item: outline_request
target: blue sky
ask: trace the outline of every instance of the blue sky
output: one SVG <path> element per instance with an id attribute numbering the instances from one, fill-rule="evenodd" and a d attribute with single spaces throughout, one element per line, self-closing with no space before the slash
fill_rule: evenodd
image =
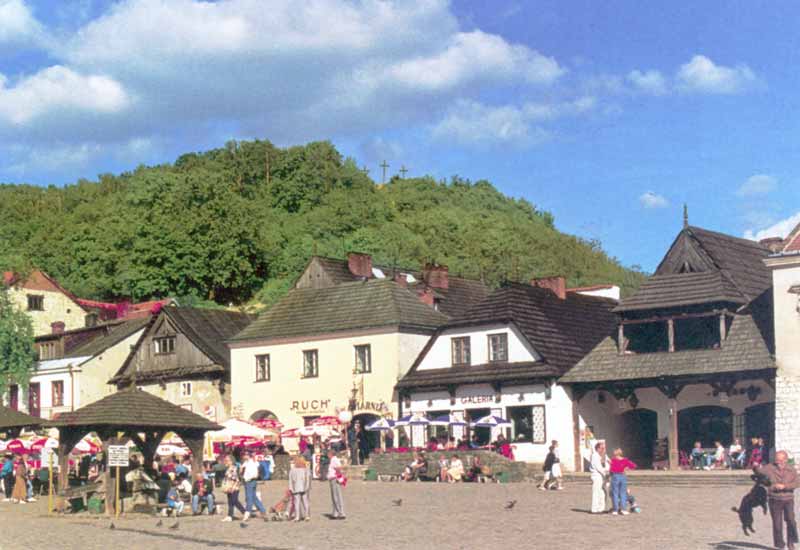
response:
<path id="1" fill-rule="evenodd" d="M 379 162 L 388 161 L 390 175 L 405 164 L 413 175 L 489 179 L 506 194 L 523 197 L 554 214 L 559 229 L 601 242 L 606 250 L 624 263 L 652 271 L 680 227 L 682 203 L 688 203 L 691 223 L 741 236 L 760 237 L 784 233 L 800 220 L 800 194 L 797 180 L 800 126 L 800 4 L 788 1 L 644 2 L 632 0 L 464 1 L 227 0 L 215 2 L 184 0 L 64 1 L 0 0 L 0 181 L 58 185 L 147 164 L 171 161 L 184 152 L 215 147 L 230 139 L 268 138 L 280 146 L 327 138 L 380 178 Z"/>

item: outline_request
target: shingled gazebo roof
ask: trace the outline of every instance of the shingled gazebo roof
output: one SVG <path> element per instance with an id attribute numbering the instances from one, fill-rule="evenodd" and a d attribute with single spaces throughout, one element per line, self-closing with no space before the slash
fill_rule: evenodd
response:
<path id="1" fill-rule="evenodd" d="M 61 427 L 75 427 L 82 426 L 94 428 L 99 426 L 118 427 L 139 427 L 143 429 L 198 430 L 210 431 L 222 429 L 219 425 L 210 421 L 206 418 L 139 389 L 131 389 L 120 391 L 72 412 L 64 413 L 47 423 L 48 426 Z"/>
<path id="2" fill-rule="evenodd" d="M 37 427 L 42 424 L 42 420 L 38 418 L 29 415 L 4 406 L 0 406 L 0 431 L 4 431 L 9 429 L 13 429 L 27 427 Z"/>

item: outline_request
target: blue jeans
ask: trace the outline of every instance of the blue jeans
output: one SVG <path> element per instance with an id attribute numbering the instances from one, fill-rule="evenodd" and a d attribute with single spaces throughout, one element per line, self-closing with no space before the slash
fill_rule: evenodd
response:
<path id="1" fill-rule="evenodd" d="M 253 480 L 245 482 L 245 498 L 246 502 L 245 507 L 247 512 L 252 512 L 253 505 L 255 505 L 256 509 L 263 514 L 267 512 L 261 501 L 256 495 L 257 480 Z"/>
<path id="2" fill-rule="evenodd" d="M 625 474 L 613 473 L 611 476 L 612 509 L 618 512 L 624 510 L 627 503 L 627 477 Z"/>
<path id="3" fill-rule="evenodd" d="M 206 502 L 208 513 L 210 514 L 214 512 L 214 507 L 215 503 L 213 494 L 208 494 L 203 497 L 197 494 L 192 496 L 191 506 L 193 514 L 199 514 L 201 507 L 201 498 Z"/>

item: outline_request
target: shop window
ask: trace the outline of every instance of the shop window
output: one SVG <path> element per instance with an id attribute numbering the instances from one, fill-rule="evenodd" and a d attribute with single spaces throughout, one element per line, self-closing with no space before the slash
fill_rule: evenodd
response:
<path id="1" fill-rule="evenodd" d="M 503 362 L 508 361 L 508 335 L 504 333 L 500 334 L 488 334 L 489 362 Z"/>
<path id="2" fill-rule="evenodd" d="M 313 378 L 318 377 L 318 350 L 303 350 L 303 378 Z"/>
<path id="3" fill-rule="evenodd" d="M 451 339 L 452 366 L 466 366 L 470 365 L 470 337 L 460 337 Z"/>

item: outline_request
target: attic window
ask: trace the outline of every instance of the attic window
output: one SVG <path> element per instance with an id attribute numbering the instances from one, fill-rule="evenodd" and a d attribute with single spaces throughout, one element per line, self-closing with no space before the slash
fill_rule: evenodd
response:
<path id="1" fill-rule="evenodd" d="M 679 273 L 694 273 L 695 271 L 689 263 L 688 261 L 683 263 L 682 267 L 680 268 Z"/>
<path id="2" fill-rule="evenodd" d="M 161 355 L 174 354 L 175 350 L 176 336 L 168 336 L 166 337 L 155 338 L 153 341 L 154 345 L 154 351 L 156 355 Z"/>
<path id="3" fill-rule="evenodd" d="M 27 295 L 27 309 L 30 311 L 44 311 L 44 296 L 38 295 Z"/>

